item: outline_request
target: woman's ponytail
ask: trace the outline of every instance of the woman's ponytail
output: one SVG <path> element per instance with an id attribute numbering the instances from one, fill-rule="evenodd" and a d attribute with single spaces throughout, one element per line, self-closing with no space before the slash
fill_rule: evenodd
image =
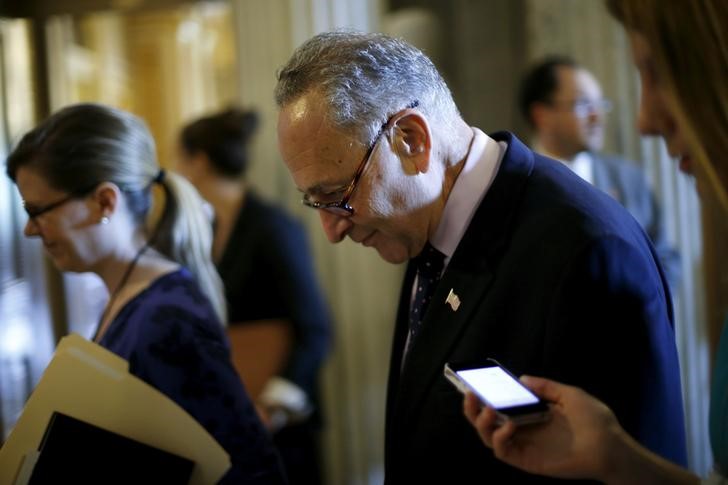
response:
<path id="1" fill-rule="evenodd" d="M 162 187 L 165 195 L 164 207 L 156 228 L 152 234 L 150 245 L 170 259 L 179 263 L 190 270 L 202 290 L 209 299 L 221 323 L 225 325 L 227 321 L 227 316 L 223 285 L 218 273 L 212 261 L 212 243 L 213 237 L 211 215 L 204 210 L 205 202 L 191 184 L 181 176 L 167 171 L 161 171 L 153 181 Z"/>

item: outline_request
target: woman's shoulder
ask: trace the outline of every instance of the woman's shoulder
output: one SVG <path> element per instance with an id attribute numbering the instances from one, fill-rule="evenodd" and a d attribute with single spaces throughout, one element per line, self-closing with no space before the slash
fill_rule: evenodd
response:
<path id="1" fill-rule="evenodd" d="M 120 315 L 126 322 L 126 332 L 130 332 L 132 327 L 138 327 L 137 338 L 145 342 L 169 339 L 172 334 L 178 339 L 194 339 L 220 342 L 224 340 L 221 324 L 212 306 L 190 272 L 183 267 L 156 278 L 138 297 L 128 304 L 126 316 Z"/>
<path id="2" fill-rule="evenodd" d="M 154 280 L 149 286 L 146 293 L 148 299 L 161 301 L 171 304 L 177 304 L 181 306 L 187 306 L 195 310 L 200 304 L 206 301 L 204 294 L 192 275 L 185 267 L 180 267 L 175 270 L 165 273 Z"/>
<path id="3" fill-rule="evenodd" d="M 190 272 L 183 267 L 160 277 L 151 284 L 147 291 L 145 305 L 147 307 L 145 313 L 151 318 L 162 318 L 166 317 L 173 318 L 181 318 L 188 317 L 193 320 L 200 320 L 212 324 L 216 328 L 220 328 L 220 323 L 210 302 Z"/>

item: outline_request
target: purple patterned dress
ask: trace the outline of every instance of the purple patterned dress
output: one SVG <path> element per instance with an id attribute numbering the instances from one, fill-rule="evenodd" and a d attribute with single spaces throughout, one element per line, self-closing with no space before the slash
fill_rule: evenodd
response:
<path id="1" fill-rule="evenodd" d="M 220 444 L 230 456 L 232 467 L 220 483 L 255 483 L 276 484 L 285 482 L 278 455 L 265 428 L 260 421 L 252 403 L 231 363 L 228 341 L 211 305 L 187 270 L 181 269 L 158 278 L 146 289 L 127 303 L 112 322 L 100 342 L 102 346 L 129 361 L 130 372 L 165 394 L 192 415 Z"/>

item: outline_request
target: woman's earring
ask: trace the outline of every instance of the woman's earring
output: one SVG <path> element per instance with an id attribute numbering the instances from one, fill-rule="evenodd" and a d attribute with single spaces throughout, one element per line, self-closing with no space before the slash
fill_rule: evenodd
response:
<path id="1" fill-rule="evenodd" d="M 109 217 L 107 216 L 102 216 L 101 220 L 100 218 L 100 223 L 104 225 L 107 225 L 109 222 Z"/>

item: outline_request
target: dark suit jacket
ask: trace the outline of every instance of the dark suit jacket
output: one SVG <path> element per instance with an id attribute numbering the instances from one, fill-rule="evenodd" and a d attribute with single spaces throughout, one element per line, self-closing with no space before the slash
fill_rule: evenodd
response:
<path id="1" fill-rule="evenodd" d="M 668 243 L 663 222 L 660 208 L 641 170 L 631 162 L 620 158 L 595 154 L 591 154 L 593 161 L 593 185 L 612 196 L 630 212 L 646 231 L 652 242 L 673 291 L 677 289 L 681 278 L 680 255 L 677 250 Z"/>
<path id="2" fill-rule="evenodd" d="M 514 372 L 543 376 L 582 387 L 607 403 L 630 434 L 649 448 L 678 463 L 686 464 L 682 399 L 670 296 L 652 246 L 642 228 L 611 198 L 574 175 L 560 163 L 535 154 L 510 133 L 497 133 L 492 137 L 509 145 L 494 181 L 477 210 L 442 277 L 424 317 L 421 330 L 400 373 L 414 269 L 411 264 L 405 275 L 394 337 L 388 389 L 385 455 L 385 483 L 464 483 L 469 476 L 481 483 L 540 483 L 548 480 L 521 472 L 496 460 L 462 414 L 462 397 L 442 375 L 445 362 L 476 362 L 492 356 Z M 457 312 L 444 302 L 451 288 L 462 302 Z"/>

